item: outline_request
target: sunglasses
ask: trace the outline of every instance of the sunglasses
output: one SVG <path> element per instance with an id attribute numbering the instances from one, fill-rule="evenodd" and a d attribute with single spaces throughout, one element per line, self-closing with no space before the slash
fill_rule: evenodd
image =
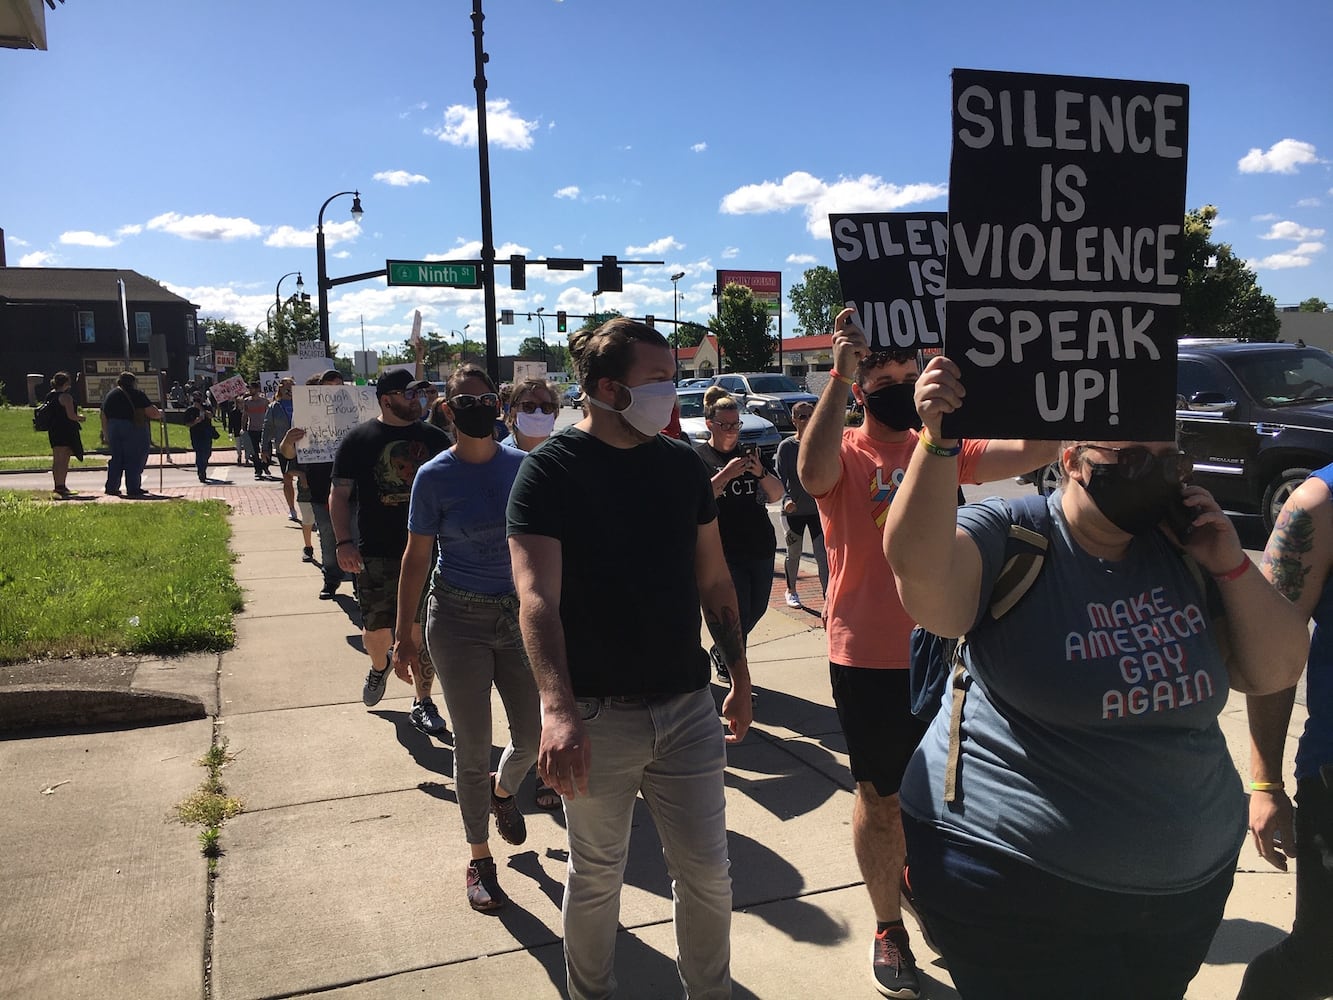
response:
<path id="1" fill-rule="evenodd" d="M 728 422 L 712 421 L 713 424 L 717 429 L 729 431 L 738 429 L 742 426 L 740 422 Z"/>
<path id="2" fill-rule="evenodd" d="M 399 395 L 410 401 L 416 401 L 418 394 L 418 390 L 414 389 L 407 389 L 403 390 L 393 390 L 383 393 L 384 396 Z"/>
<path id="3" fill-rule="evenodd" d="M 1095 445 L 1086 445 L 1087 449 L 1113 453 L 1116 458 L 1115 464 L 1126 479 L 1135 480 L 1145 478 L 1160 468 L 1170 478 L 1180 481 L 1188 479 L 1193 470 L 1192 460 L 1186 455 L 1177 450 L 1164 453 L 1156 453 L 1143 446 L 1116 447 Z"/>
<path id="4" fill-rule="evenodd" d="M 456 410 L 466 410 L 479 405 L 494 408 L 499 406 L 499 396 L 494 393 L 485 393 L 480 395 L 466 394 L 458 394 L 445 400 L 449 406 Z"/>
<path id="5" fill-rule="evenodd" d="M 553 402 L 538 402 L 531 400 L 525 400 L 517 404 L 518 409 L 527 414 L 533 414 L 539 410 L 545 414 L 551 414 L 557 412 L 558 408 L 557 404 Z"/>
<path id="6" fill-rule="evenodd" d="M 792 419 L 795 421 L 808 421 L 811 417 L 812 414 L 808 413 L 798 413 L 794 414 Z"/>

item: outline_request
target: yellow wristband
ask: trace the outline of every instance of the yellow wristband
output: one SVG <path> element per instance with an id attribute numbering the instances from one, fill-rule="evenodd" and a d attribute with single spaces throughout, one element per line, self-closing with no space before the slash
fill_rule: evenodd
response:
<path id="1" fill-rule="evenodd" d="M 1252 791 L 1266 792 L 1284 791 L 1284 783 L 1280 781 L 1276 782 L 1260 782 L 1250 781 L 1249 786 Z"/>
<path id="2" fill-rule="evenodd" d="M 962 446 L 962 439 L 958 439 L 957 443 L 951 447 L 941 446 L 931 439 L 923 427 L 919 432 L 919 443 L 929 454 L 941 457 L 955 457 L 960 454 Z"/>

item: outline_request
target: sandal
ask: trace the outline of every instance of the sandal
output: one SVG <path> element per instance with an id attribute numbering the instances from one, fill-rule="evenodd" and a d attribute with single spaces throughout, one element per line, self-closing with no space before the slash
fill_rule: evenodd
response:
<path id="1" fill-rule="evenodd" d="M 556 811 L 562 807 L 562 801 L 560 795 L 539 776 L 536 781 L 535 804 L 537 808 L 547 811 Z"/>

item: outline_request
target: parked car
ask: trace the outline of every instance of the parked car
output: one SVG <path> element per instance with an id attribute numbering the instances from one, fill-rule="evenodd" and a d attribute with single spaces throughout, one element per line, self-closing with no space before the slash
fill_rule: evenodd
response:
<path id="1" fill-rule="evenodd" d="M 778 445 L 782 438 L 773 423 L 751 412 L 741 411 L 740 445 L 758 445 L 761 456 L 771 465 Z M 704 416 L 703 399 L 706 390 L 701 388 L 678 391 L 682 434 L 692 443 L 708 441 L 709 433 Z"/>
<path id="2" fill-rule="evenodd" d="M 1176 410 L 1180 448 L 1193 460 L 1193 481 L 1211 491 L 1224 511 L 1261 517 L 1265 530 L 1270 532 L 1287 497 L 1311 472 L 1333 461 L 1333 356 L 1324 350 L 1299 344 L 1238 342 L 1233 340 L 1186 339 L 1179 342 Z M 1041 493 L 1049 493 L 1058 482 L 1058 468 L 1054 467 L 1029 474 Z"/>
<path id="3" fill-rule="evenodd" d="M 582 388 L 577 384 L 569 386 L 564 392 L 562 396 L 563 405 L 573 408 L 580 408 L 582 405 Z"/>
<path id="4" fill-rule="evenodd" d="M 711 377 L 706 384 L 721 386 L 735 397 L 742 408 L 771 422 L 782 436 L 792 436 L 796 430 L 789 410 L 798 402 L 816 403 L 819 398 L 804 389 L 791 377 L 776 373 L 727 373 Z"/>
<path id="5" fill-rule="evenodd" d="M 691 378 L 682 380 L 678 384 L 678 388 L 682 389 L 687 388 L 691 388 L 701 386 L 705 386 L 709 383 L 709 378 Z"/>

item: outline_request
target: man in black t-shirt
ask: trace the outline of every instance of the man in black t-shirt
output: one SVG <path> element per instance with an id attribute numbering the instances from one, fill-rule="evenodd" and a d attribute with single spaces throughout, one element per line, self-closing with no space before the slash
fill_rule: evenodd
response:
<path id="1" fill-rule="evenodd" d="M 707 472 L 688 444 L 661 436 L 675 402 L 673 353 L 658 331 L 619 317 L 596 330 L 575 334 L 570 345 L 590 408 L 583 421 L 531 451 L 519 471 L 508 506 L 508 532 L 523 635 L 543 704 L 538 773 L 563 797 L 570 856 L 563 908 L 567 986 L 571 998 L 611 996 L 619 895 L 635 798 L 640 792 L 657 826 L 677 902 L 678 967 L 689 996 L 729 996 L 730 886 L 723 777 L 726 747 L 709 684 L 709 662 L 700 642 L 700 605 L 734 684 L 722 704 L 730 743 L 742 739 L 751 722 L 750 681 L 736 599 L 718 532 L 717 510 Z"/>
<path id="2" fill-rule="evenodd" d="M 142 498 L 150 495 L 142 486 L 142 476 L 151 448 L 149 421 L 161 419 L 161 412 L 137 386 L 137 375 L 125 370 L 117 377 L 117 385 L 105 397 L 101 406 L 102 436 L 110 450 L 105 490 L 108 495 L 119 496 L 123 476 L 127 498 Z"/>
<path id="3" fill-rule="evenodd" d="M 375 388 L 381 414 L 353 428 L 339 445 L 333 465 L 329 504 L 338 564 L 344 571 L 357 573 L 357 593 L 363 620 L 364 645 L 372 663 L 363 687 L 363 703 L 368 707 L 376 706 L 383 696 L 394 638 L 399 571 L 408 536 L 407 524 L 411 487 L 417 468 L 450 445 L 445 433 L 420 421 L 415 389 L 407 388 L 414 378 L 405 370 L 396 370 L 382 377 Z M 448 729 L 430 697 L 435 673 L 427 657 L 422 657 L 421 670 L 409 678 L 405 666 L 399 678 L 413 684 L 416 695 L 410 717 L 411 724 L 426 735 L 442 736 Z M 357 501 L 357 533 L 353 535 L 350 502 L 355 489 Z M 418 648 L 424 649 L 420 619 L 413 626 Z"/>

